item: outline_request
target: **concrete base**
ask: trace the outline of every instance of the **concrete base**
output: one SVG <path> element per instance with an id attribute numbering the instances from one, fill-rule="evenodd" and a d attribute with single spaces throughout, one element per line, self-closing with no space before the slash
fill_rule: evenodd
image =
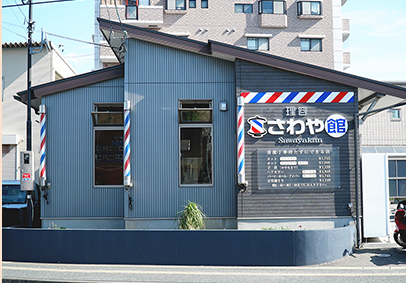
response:
<path id="1" fill-rule="evenodd" d="M 178 229 L 178 224 L 175 218 L 171 219 L 161 219 L 139 218 L 125 218 L 125 229 Z M 237 220 L 234 218 L 210 218 L 206 220 L 206 224 L 205 229 L 209 229 L 213 230 L 220 229 L 237 229 Z"/>
<path id="2" fill-rule="evenodd" d="M 264 229 L 287 230 L 319 230 L 336 228 L 345 227 L 351 225 L 355 225 L 354 220 L 350 217 L 338 217 L 334 218 L 270 218 L 238 218 L 238 230 L 260 230 Z"/>
<path id="3" fill-rule="evenodd" d="M 42 228 L 55 229 L 59 229 L 63 228 L 70 229 L 124 229 L 124 218 L 57 218 L 53 219 L 41 219 L 42 224 Z"/>

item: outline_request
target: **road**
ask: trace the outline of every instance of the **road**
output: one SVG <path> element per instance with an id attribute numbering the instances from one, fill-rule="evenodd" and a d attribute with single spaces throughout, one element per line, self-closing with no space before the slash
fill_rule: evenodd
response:
<path id="1" fill-rule="evenodd" d="M 29 280 L 36 280 L 32 282 L 231 282 L 235 283 L 242 282 L 310 282 L 314 283 L 321 282 L 405 282 L 406 276 L 406 250 L 402 249 L 391 243 L 370 243 L 357 250 L 354 254 L 336 261 L 319 265 L 300 267 L 224 267 L 202 266 L 157 266 L 135 265 L 89 265 L 67 264 L 47 264 L 12 262 L 2 262 L 3 282 L 31 282 Z"/>

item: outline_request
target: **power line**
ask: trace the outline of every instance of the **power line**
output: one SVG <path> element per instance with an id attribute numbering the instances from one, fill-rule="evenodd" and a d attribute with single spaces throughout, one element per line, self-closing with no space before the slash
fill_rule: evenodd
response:
<path id="1" fill-rule="evenodd" d="M 74 0 L 55 0 L 53 1 L 45 1 L 41 2 L 31 3 L 32 5 L 39 4 L 47 4 L 52 3 L 63 2 L 76 1 Z M 28 5 L 23 3 L 21 4 L 8 5 L 2 6 L 2 8 L 6 8 L 13 7 L 23 6 Z"/>
<path id="2" fill-rule="evenodd" d="M 11 30 L 6 28 L 6 27 L 3 26 L 2 28 L 14 34 L 24 38 L 26 41 L 27 39 L 28 38 Z"/>
<path id="3" fill-rule="evenodd" d="M 92 42 L 86 41 L 81 40 L 77 39 L 64 36 L 55 34 L 53 33 L 46 32 L 47 35 L 49 35 L 62 38 L 70 40 L 79 42 L 88 44 L 101 46 L 104 47 L 110 47 L 109 45 L 105 45 Z"/>
<path id="4" fill-rule="evenodd" d="M 25 20 L 26 18 L 25 14 L 24 14 L 19 6 L 17 6 L 20 11 L 24 18 Z M 18 5 L 16 1 L 17 0 L 14 0 L 14 3 L 17 5 Z M 13 11 L 13 13 L 14 13 L 14 12 Z"/>

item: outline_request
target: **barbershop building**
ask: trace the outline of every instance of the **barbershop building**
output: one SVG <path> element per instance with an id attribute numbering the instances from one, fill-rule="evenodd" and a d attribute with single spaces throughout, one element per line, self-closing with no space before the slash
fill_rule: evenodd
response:
<path id="1" fill-rule="evenodd" d="M 43 114 L 45 135 L 43 180 L 41 210 L 42 227 L 46 228 L 52 225 L 75 228 L 176 229 L 176 215 L 189 200 L 201 205 L 208 218 L 207 229 L 257 229 L 286 227 L 290 229 L 326 229 L 360 224 L 362 217 L 361 203 L 360 148 L 357 123 L 361 89 L 406 99 L 406 89 L 376 81 L 284 58 L 212 41 L 204 43 L 99 19 L 101 30 L 121 63 L 117 66 L 34 87 L 32 95 L 34 108 Z M 26 101 L 26 93 L 19 93 L 21 100 Z"/>

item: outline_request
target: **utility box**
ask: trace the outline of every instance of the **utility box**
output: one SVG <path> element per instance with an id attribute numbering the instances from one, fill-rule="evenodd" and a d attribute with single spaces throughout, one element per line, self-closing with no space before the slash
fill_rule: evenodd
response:
<path id="1" fill-rule="evenodd" d="M 34 189 L 34 156 L 32 151 L 22 151 L 20 152 L 20 156 L 21 184 L 21 190 L 24 191 L 33 191 Z"/>

